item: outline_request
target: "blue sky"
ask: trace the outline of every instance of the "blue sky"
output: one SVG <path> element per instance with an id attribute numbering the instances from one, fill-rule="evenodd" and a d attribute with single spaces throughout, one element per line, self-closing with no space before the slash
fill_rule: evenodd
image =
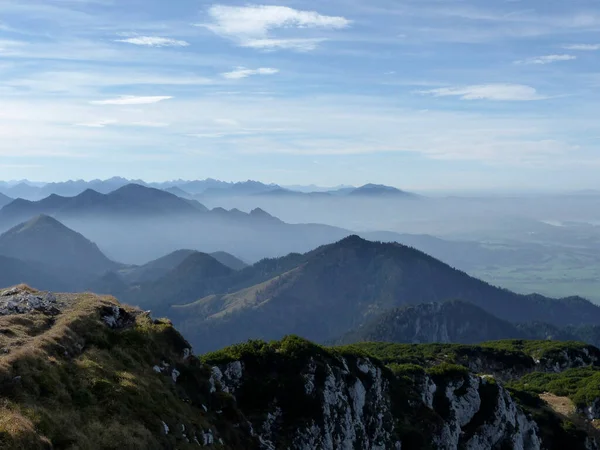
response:
<path id="1" fill-rule="evenodd" d="M 283 184 L 357 184 L 375 182 L 413 189 L 565 189 L 600 188 L 600 120 L 600 5 L 594 0 L 515 0 L 369 0 L 287 1 L 250 3 L 179 0 L 1 0 L 0 5 L 0 179 L 54 180 L 119 176 L 152 180 L 213 177 L 228 180 L 256 179 Z"/>

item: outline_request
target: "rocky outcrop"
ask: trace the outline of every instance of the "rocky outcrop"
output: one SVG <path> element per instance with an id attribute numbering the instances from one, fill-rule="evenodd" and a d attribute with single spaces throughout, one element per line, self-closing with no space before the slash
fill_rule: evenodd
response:
<path id="1" fill-rule="evenodd" d="M 24 286 L 18 286 L 7 290 L 0 293 L 0 316 L 20 314 L 25 314 L 35 312 L 40 312 L 49 315 L 55 315 L 60 312 L 56 297 L 50 293 L 40 293 L 28 288 Z"/>
<path id="2" fill-rule="evenodd" d="M 444 401 L 447 400 L 450 413 L 447 417 L 441 429 L 433 439 L 436 448 L 441 450 L 466 449 L 472 450 L 481 449 L 506 448 L 528 450 L 537 450 L 542 448 L 537 424 L 527 417 L 504 388 L 488 377 L 479 377 L 470 375 L 464 379 L 448 383 L 444 391 Z"/>
<path id="3" fill-rule="evenodd" d="M 536 423 L 524 413 L 505 389 L 490 377 L 447 375 L 433 377 L 426 375 L 414 380 L 412 387 L 403 386 L 404 393 L 397 397 L 392 394 L 398 390 L 398 380 L 391 372 L 369 358 L 338 357 L 325 360 L 310 356 L 298 377 L 281 374 L 279 388 L 275 390 L 264 389 L 264 395 L 270 396 L 267 402 L 268 408 L 264 414 L 257 414 L 247 403 L 248 392 L 246 384 L 257 390 L 255 374 L 249 372 L 243 361 L 237 360 L 212 368 L 214 389 L 235 394 L 240 408 L 249 419 L 252 430 L 264 450 L 283 448 L 303 450 L 315 449 L 332 450 L 379 450 L 411 448 L 410 438 L 399 424 L 409 422 L 416 411 L 429 422 L 414 423 L 414 427 L 420 427 L 431 448 L 446 450 L 508 448 L 527 450 L 537 450 L 543 448 Z M 290 411 L 289 392 L 295 392 L 294 397 L 298 410 Z M 309 405 L 315 408 L 307 415 Z"/>
<path id="4" fill-rule="evenodd" d="M 135 322 L 135 315 L 130 313 L 124 309 L 117 305 L 107 307 L 103 307 L 101 311 L 102 317 L 103 320 L 108 327 L 115 329 L 122 329 L 127 327 L 131 327 Z"/>

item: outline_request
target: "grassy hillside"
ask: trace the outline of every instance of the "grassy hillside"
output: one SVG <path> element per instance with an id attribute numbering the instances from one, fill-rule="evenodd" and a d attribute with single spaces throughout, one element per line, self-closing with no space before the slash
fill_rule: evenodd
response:
<path id="1" fill-rule="evenodd" d="M 241 435 L 248 437 L 246 430 L 233 427 L 234 418 L 219 415 L 222 399 L 210 393 L 210 370 L 193 357 L 188 357 L 189 345 L 175 330 L 168 321 L 152 319 L 141 311 L 120 306 L 114 299 L 84 294 L 58 296 L 56 305 L 60 312 L 52 316 L 40 312 L 0 317 L 0 346 L 3 350 L 0 357 L 0 447 L 8 449 L 152 449 L 197 448 L 207 433 L 226 438 L 232 448 L 240 448 Z M 254 448 L 249 440 L 247 448 Z"/>

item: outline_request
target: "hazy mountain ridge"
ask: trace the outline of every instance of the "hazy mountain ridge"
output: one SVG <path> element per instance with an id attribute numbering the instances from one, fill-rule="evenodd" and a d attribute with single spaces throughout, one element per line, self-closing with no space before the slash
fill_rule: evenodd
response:
<path id="1" fill-rule="evenodd" d="M 129 184 L 107 194 L 102 194 L 91 189 L 85 191 L 74 197 L 64 197 L 53 194 L 41 200 L 33 202 L 21 199 L 16 200 L 3 207 L 0 211 L 0 224 L 4 225 L 25 220 L 40 214 L 52 215 L 58 218 L 97 216 L 109 217 L 115 215 L 133 216 L 147 214 L 191 214 L 202 210 L 202 205 L 196 207 L 188 201 L 163 191 L 138 185 Z"/>
<path id="2" fill-rule="evenodd" d="M 0 194 L 0 208 L 13 201 L 13 199 L 1 193 Z"/>
<path id="3" fill-rule="evenodd" d="M 97 246 L 80 234 L 75 232 L 49 216 L 41 215 L 25 223 L 18 225 L 0 236 L 0 254 L 9 257 L 27 262 L 32 262 L 43 266 L 45 271 L 58 276 L 62 286 L 81 286 L 85 280 L 96 277 L 108 271 L 117 269 L 120 265 L 106 257 Z M 23 278 L 16 282 L 41 282 L 32 277 L 31 281 L 26 274 L 22 274 Z M 47 284 L 43 283 L 44 287 L 50 288 L 54 283 Z"/>
<path id="4" fill-rule="evenodd" d="M 266 256 L 279 256 L 294 251 L 304 251 L 349 235 L 349 231 L 323 225 L 291 225 L 283 222 L 258 207 L 247 213 L 234 209 L 215 208 L 209 211 L 202 205 L 194 200 L 184 199 L 160 190 L 137 185 L 126 185 L 107 195 L 88 190 L 75 197 L 62 197 L 53 195 L 37 202 L 17 199 L 0 210 L 0 229 L 7 229 L 41 214 L 51 215 L 99 244 L 113 259 L 136 264 L 155 259 L 182 248 L 193 248 L 211 252 L 224 251 L 238 255 L 247 260 L 258 260 Z"/>
<path id="5" fill-rule="evenodd" d="M 74 197 L 89 189 L 105 194 L 109 193 L 129 184 L 135 184 L 163 190 L 185 198 L 196 196 L 202 197 L 221 196 L 240 196 L 290 194 L 320 194 L 340 196 L 347 195 L 368 196 L 391 195 L 414 195 L 395 188 L 382 185 L 368 184 L 361 187 L 343 186 L 324 188 L 316 186 L 289 186 L 285 187 L 272 183 L 267 183 L 251 180 L 240 182 L 228 182 L 212 179 L 187 181 L 183 180 L 176 180 L 164 182 L 147 182 L 138 179 L 132 180 L 119 177 L 114 177 L 106 180 L 71 180 L 63 182 L 41 183 L 36 183 L 24 180 L 16 184 L 0 184 L 0 194 L 4 194 L 14 198 L 21 198 L 29 200 L 39 200 L 50 195 L 57 195 L 67 197 Z"/>

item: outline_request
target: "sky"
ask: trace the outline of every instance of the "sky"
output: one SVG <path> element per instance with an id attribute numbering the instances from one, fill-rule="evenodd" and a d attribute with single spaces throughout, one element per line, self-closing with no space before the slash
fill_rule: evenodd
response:
<path id="1" fill-rule="evenodd" d="M 594 0 L 355 0 L 248 2 L 187 0 L 0 0 L 0 178 L 52 181 L 120 176 L 150 181 L 215 178 L 231 181 L 251 179 L 282 184 L 357 185 L 373 182 L 409 189 L 600 189 L 600 4 Z"/>

